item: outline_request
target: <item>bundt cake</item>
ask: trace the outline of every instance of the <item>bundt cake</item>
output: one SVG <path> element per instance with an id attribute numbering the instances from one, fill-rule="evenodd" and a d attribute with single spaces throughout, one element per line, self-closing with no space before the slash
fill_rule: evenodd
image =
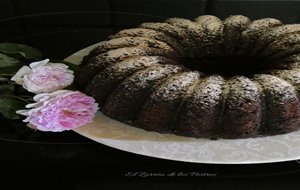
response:
<path id="1" fill-rule="evenodd" d="M 193 21 L 181 18 L 171 18 L 159 23 L 143 23 L 135 28 L 122 30 L 110 36 L 108 40 L 102 42 L 87 55 L 83 58 L 76 79 L 77 86 L 86 93 L 94 97 L 99 104 L 101 111 L 109 117 L 130 125 L 150 131 L 202 138 L 216 139 L 221 138 L 243 138 L 272 135 L 288 133 L 299 129 L 300 119 L 300 24 L 284 24 L 277 19 L 267 18 L 252 21 L 247 17 L 240 15 L 233 15 L 223 20 L 211 15 L 204 15 L 197 18 Z"/>

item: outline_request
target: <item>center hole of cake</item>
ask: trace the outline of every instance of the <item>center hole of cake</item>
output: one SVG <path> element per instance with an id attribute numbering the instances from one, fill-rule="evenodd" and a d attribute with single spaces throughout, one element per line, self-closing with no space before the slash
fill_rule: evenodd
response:
<path id="1" fill-rule="evenodd" d="M 213 56 L 209 57 L 206 57 L 199 60 L 185 61 L 184 65 L 190 69 L 195 70 L 197 70 L 206 74 L 218 74 L 224 76 L 230 76 L 239 75 L 250 76 L 254 74 L 259 73 L 265 70 L 269 70 L 269 61 L 265 58 L 258 57 L 242 56 Z"/>

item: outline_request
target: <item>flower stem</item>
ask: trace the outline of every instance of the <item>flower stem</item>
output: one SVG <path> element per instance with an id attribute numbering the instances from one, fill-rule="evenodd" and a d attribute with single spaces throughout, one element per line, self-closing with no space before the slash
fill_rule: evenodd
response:
<path id="1" fill-rule="evenodd" d="M 6 78 L 4 78 L 0 76 L 0 82 L 7 82 L 9 80 Z"/>
<path id="2" fill-rule="evenodd" d="M 12 74 L 0 74 L 0 77 L 12 77 L 14 75 Z"/>
<path id="3" fill-rule="evenodd" d="M 18 99 L 27 103 L 31 103 L 32 102 L 24 98 L 22 98 L 18 96 L 14 96 L 14 98 Z"/>

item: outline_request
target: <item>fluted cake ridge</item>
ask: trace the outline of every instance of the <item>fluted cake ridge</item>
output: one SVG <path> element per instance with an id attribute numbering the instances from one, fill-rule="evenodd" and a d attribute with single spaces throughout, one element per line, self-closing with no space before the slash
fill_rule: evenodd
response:
<path id="1" fill-rule="evenodd" d="M 300 24 L 284 24 L 279 20 L 272 18 L 264 18 L 252 21 L 244 15 L 233 15 L 223 20 L 213 15 L 203 15 L 192 20 L 181 18 L 171 18 L 159 23 L 143 23 L 135 28 L 125 29 L 109 36 L 107 40 L 102 42 L 86 56 L 82 60 L 79 72 L 76 78 L 76 84 L 86 93 L 94 97 L 99 104 L 101 111 L 109 117 L 142 129 L 191 137 L 216 139 L 221 138 L 243 138 L 272 135 L 288 133 L 299 129 L 300 119 Z"/>

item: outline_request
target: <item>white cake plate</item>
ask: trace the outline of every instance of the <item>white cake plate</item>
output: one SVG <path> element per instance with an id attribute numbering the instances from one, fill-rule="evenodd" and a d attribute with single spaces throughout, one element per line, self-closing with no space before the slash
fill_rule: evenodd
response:
<path id="1" fill-rule="evenodd" d="M 243 164 L 268 163 L 295 160 L 300 159 L 300 131 L 294 132 L 288 134 L 265 137 L 233 140 L 218 140 L 200 139 L 184 137 L 168 134 L 161 134 L 154 132 L 150 132 L 124 124 L 109 118 L 99 112 L 92 123 L 80 127 L 74 130 L 76 132 L 88 138 L 105 145 L 118 149 L 129 152 L 147 156 L 172 160 L 200 163 L 225 164 Z M 96 44 L 78 51 L 64 60 L 77 64 L 79 64 L 82 58 L 86 54 L 98 44 Z"/>

